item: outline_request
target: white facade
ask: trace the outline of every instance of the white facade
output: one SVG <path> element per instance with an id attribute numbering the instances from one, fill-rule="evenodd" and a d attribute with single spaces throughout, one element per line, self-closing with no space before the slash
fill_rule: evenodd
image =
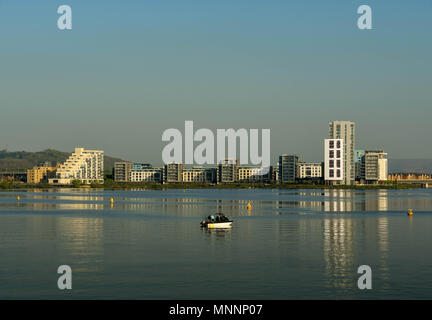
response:
<path id="1" fill-rule="evenodd" d="M 297 164 L 297 169 L 296 173 L 298 179 L 315 179 L 322 178 L 322 164 L 320 163 L 302 163 L 302 162 Z"/>
<path id="2" fill-rule="evenodd" d="M 141 168 L 139 169 L 131 169 L 129 175 L 129 181 L 132 182 L 156 182 L 160 183 L 162 178 L 162 168 Z"/>
<path id="3" fill-rule="evenodd" d="M 243 166 L 238 168 L 238 178 L 240 182 L 267 182 L 271 179 L 270 175 L 271 173 L 270 169 L 264 169 L 260 167 L 249 167 Z"/>
<path id="4" fill-rule="evenodd" d="M 102 184 L 104 180 L 103 173 L 104 175 L 104 151 L 98 150 L 86 150 L 83 148 L 75 148 L 74 152 L 71 155 L 65 162 L 58 167 L 56 174 L 56 178 L 49 179 L 49 183 L 54 184 L 69 184 L 74 180 L 79 180 L 83 183 L 89 184 L 95 181 Z"/>
<path id="5" fill-rule="evenodd" d="M 324 142 L 324 178 L 326 181 L 337 182 L 335 181 L 342 183 L 344 180 L 344 146 L 343 139 L 325 139 Z"/>

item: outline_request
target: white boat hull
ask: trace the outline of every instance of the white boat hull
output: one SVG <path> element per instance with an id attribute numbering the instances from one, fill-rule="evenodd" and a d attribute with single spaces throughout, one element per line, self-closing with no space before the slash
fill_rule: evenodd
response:
<path id="1" fill-rule="evenodd" d="M 232 222 L 221 222 L 217 223 L 209 223 L 205 226 L 210 229 L 211 227 L 211 229 L 216 228 L 231 228 L 232 226 Z"/>

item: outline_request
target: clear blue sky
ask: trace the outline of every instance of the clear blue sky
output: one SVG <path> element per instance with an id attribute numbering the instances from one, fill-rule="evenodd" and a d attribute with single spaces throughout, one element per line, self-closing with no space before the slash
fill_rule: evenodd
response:
<path id="1" fill-rule="evenodd" d="M 322 161 L 322 139 L 326 137 L 329 120 L 354 120 L 357 125 L 357 147 L 361 149 L 384 148 L 391 158 L 432 158 L 431 138 L 432 134 L 432 0 L 389 1 L 309 0 L 218 0 L 124 1 L 97 0 L 89 1 L 42 1 L 0 0 L 0 149 L 36 151 L 50 147 L 71 152 L 75 146 L 103 149 L 107 154 L 134 161 L 161 163 L 162 131 L 168 128 L 183 128 L 185 120 L 193 120 L 197 128 L 271 128 L 272 160 L 280 153 L 297 153 L 306 161 Z M 357 30 L 357 7 L 366 3 L 373 8 L 373 31 Z M 57 6 L 69 4 L 73 11 L 73 31 L 57 30 Z"/>

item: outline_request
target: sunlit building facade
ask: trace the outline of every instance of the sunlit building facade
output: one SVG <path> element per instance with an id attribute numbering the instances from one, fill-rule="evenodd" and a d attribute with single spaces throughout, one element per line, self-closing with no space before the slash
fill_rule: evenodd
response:
<path id="1" fill-rule="evenodd" d="M 56 177 L 48 179 L 50 184 L 71 184 L 73 180 L 78 180 L 82 183 L 89 184 L 93 182 L 102 183 L 104 182 L 104 151 L 100 150 L 87 150 L 83 148 L 75 148 L 74 152 L 71 155 L 64 163 L 59 166 L 56 172 Z"/>

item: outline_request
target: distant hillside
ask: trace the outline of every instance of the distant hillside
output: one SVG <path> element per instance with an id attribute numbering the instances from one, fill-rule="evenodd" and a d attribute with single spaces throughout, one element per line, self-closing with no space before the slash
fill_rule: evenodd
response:
<path id="1" fill-rule="evenodd" d="M 396 172 L 407 173 L 428 173 L 432 174 L 432 159 L 389 159 L 389 172 L 392 173 Z"/>
<path id="2" fill-rule="evenodd" d="M 27 152 L 25 151 L 9 152 L 6 150 L 0 150 L 0 169 L 23 169 L 30 168 L 46 161 L 52 162 L 53 164 L 60 163 L 64 162 L 70 155 L 72 153 L 50 149 L 45 150 L 37 152 Z M 118 158 L 114 158 L 104 155 L 104 167 L 105 171 L 112 170 L 115 161 L 124 161 Z"/>

